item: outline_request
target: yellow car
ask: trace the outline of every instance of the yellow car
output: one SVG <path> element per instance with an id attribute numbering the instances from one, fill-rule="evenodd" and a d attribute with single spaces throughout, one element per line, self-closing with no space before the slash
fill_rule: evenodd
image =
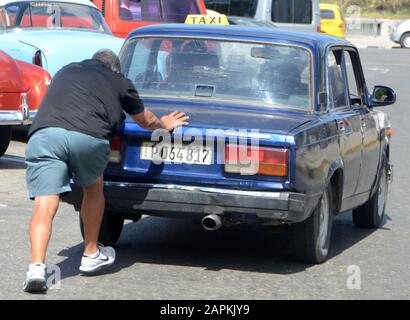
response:
<path id="1" fill-rule="evenodd" d="M 326 4 L 320 3 L 321 19 L 321 31 L 327 34 L 338 37 L 345 38 L 346 24 L 341 12 L 339 6 L 334 4 Z"/>

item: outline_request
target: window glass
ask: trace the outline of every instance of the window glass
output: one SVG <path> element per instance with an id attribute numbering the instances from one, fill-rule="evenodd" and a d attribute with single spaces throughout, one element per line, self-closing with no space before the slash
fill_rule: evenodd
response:
<path id="1" fill-rule="evenodd" d="M 160 0 L 120 0 L 119 3 L 120 8 L 119 10 L 121 19 L 139 22 L 142 21 L 162 21 Z"/>
<path id="2" fill-rule="evenodd" d="M 229 16 L 255 17 L 258 1 L 258 0 L 204 0 L 207 8 Z"/>
<path id="3" fill-rule="evenodd" d="M 329 52 L 328 57 L 328 73 L 329 85 L 330 95 L 329 93 L 330 103 L 331 107 L 336 108 L 345 106 L 349 105 L 347 104 L 345 91 L 346 92 L 345 84 L 343 76 L 342 59 L 343 55 L 341 50 L 334 50 Z"/>
<path id="4" fill-rule="evenodd" d="M 135 21 L 133 22 L 152 21 L 158 21 L 184 23 L 188 14 L 198 14 L 200 13 L 198 5 L 196 0 L 119 0 L 119 12 L 121 20 Z"/>
<path id="5" fill-rule="evenodd" d="M 312 22 L 312 0 L 272 0 L 272 21 L 280 23 L 288 23 L 311 24 Z"/>
<path id="6" fill-rule="evenodd" d="M 194 98 L 199 99 L 226 101 L 234 103 L 250 103 L 254 105 L 276 106 L 282 108 L 294 108 L 312 111 L 311 86 L 311 58 L 307 49 L 283 45 L 275 45 L 204 39 L 162 38 L 145 38 L 132 40 L 126 45 L 122 61 L 124 74 L 133 81 L 140 94 L 146 96 L 167 97 L 190 100 Z"/>
<path id="7" fill-rule="evenodd" d="M 321 11 L 320 9 L 321 15 L 321 19 L 335 19 L 335 14 L 333 10 L 323 9 Z"/>
<path id="8" fill-rule="evenodd" d="M 350 51 L 345 51 L 344 54 L 346 68 L 347 80 L 348 78 L 349 92 L 350 98 L 353 103 L 360 103 L 361 105 L 362 99 L 362 91 L 360 87 L 360 83 L 359 79 L 356 78 L 355 71 L 353 63 L 354 59 L 351 58 L 355 56 L 355 53 Z"/>
<path id="9" fill-rule="evenodd" d="M 200 13 L 197 2 L 196 0 L 162 0 L 164 20 L 167 22 L 178 22 L 182 23 L 186 21 L 186 16 L 190 14 L 198 14 Z"/>

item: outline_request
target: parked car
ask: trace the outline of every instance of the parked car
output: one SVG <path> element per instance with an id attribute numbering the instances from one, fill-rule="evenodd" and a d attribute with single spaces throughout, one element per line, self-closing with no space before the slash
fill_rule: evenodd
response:
<path id="1" fill-rule="evenodd" d="M 53 76 L 63 66 L 73 62 L 91 58 L 94 53 L 102 48 L 109 48 L 118 53 L 123 43 L 123 40 L 113 36 L 98 9 L 89 0 L 44 0 L 40 1 L 20 0 L 0 0 L 0 49 L 6 52 L 14 58 L 41 66 Z"/>
<path id="2" fill-rule="evenodd" d="M 137 220 L 143 214 L 199 220 L 206 230 L 215 230 L 224 225 L 243 223 L 256 223 L 264 225 L 287 225 L 291 236 L 292 254 L 302 262 L 321 263 L 328 257 L 333 216 L 353 209 L 353 221 L 358 227 L 378 228 L 383 222 L 391 173 L 390 154 L 390 124 L 386 114 L 375 109 L 394 103 L 396 98 L 393 89 L 377 85 L 369 95 L 363 73 L 358 50 L 348 41 L 323 35 L 229 26 L 183 25 L 163 25 L 140 28 L 129 35 L 120 54 L 124 74 L 134 82 L 146 105 L 159 116 L 174 110 L 185 112 L 190 116 L 190 125 L 176 131 L 169 137 L 143 130 L 128 117 L 122 132 L 112 142 L 112 157 L 104 175 L 106 211 L 100 235 L 101 242 L 112 244 L 118 240 L 125 219 Z M 72 184 L 73 192 L 64 199 L 79 211 L 82 199 L 81 188 Z"/>
<path id="3" fill-rule="evenodd" d="M 226 0 L 222 1 L 218 0 L 205 0 L 205 4 L 207 8 L 228 16 L 245 17 L 253 18 L 259 21 L 268 21 L 274 23 L 278 28 L 295 31 L 310 32 L 320 32 L 320 17 L 319 0 Z"/>
<path id="4" fill-rule="evenodd" d="M 390 36 L 390 38 L 393 42 L 398 43 L 400 44 L 402 48 L 410 48 L 410 18 L 409 20 L 405 20 L 395 25 Z"/>
<path id="5" fill-rule="evenodd" d="M 0 157 L 6 152 L 11 138 L 11 126 L 28 124 L 29 118 L 29 110 L 33 111 L 37 110 L 44 95 L 51 78 L 48 72 L 41 68 L 25 62 L 13 59 L 11 56 L 0 50 Z"/>
<path id="6" fill-rule="evenodd" d="M 342 38 L 346 37 L 345 33 L 346 31 L 346 23 L 344 19 L 339 6 L 334 4 L 330 4 L 320 3 L 321 19 L 321 31 L 324 33 Z"/>
<path id="7" fill-rule="evenodd" d="M 272 22 L 264 20 L 257 20 L 253 18 L 247 17 L 228 16 L 230 17 L 227 17 L 228 23 L 231 25 L 236 25 L 250 27 L 259 27 L 276 28 L 276 27 Z M 213 10 L 207 9 L 207 15 L 213 17 L 224 16 L 221 14 Z M 217 20 L 215 24 L 220 24 Z"/>
<path id="8" fill-rule="evenodd" d="M 107 23 L 114 35 L 125 38 L 130 32 L 139 27 L 152 24 L 163 23 L 184 23 L 187 15 L 192 14 L 206 14 L 206 9 L 203 0 L 114 0 L 91 0 L 101 11 Z"/>

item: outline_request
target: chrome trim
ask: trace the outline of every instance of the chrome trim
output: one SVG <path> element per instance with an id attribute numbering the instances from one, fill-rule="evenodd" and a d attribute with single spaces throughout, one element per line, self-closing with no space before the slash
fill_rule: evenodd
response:
<path id="1" fill-rule="evenodd" d="M 208 193 L 212 193 L 233 195 L 248 196 L 266 198 L 271 198 L 275 199 L 280 198 L 288 193 L 276 192 L 254 191 L 248 191 L 229 189 L 216 188 L 193 186 L 184 185 L 168 184 L 156 184 L 138 183 L 118 182 L 104 181 L 104 186 L 111 187 L 124 187 L 139 188 L 162 189 L 175 190 L 192 191 L 196 191 Z"/>
<path id="2" fill-rule="evenodd" d="M 24 120 L 24 115 L 22 111 L 20 110 L 14 110 L 12 111 L 0 111 L 0 125 L 19 125 L 23 124 Z"/>
<path id="3" fill-rule="evenodd" d="M 29 120 L 29 116 L 30 110 L 27 101 L 27 95 L 28 94 L 24 93 L 22 95 L 22 102 L 20 108 L 21 108 L 22 116 L 23 121 L 21 122 L 25 125 L 27 125 Z"/>

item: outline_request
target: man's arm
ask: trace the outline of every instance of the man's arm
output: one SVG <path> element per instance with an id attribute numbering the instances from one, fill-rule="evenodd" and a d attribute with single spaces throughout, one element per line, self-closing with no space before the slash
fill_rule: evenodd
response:
<path id="1" fill-rule="evenodd" d="M 177 127 L 184 125 L 188 125 L 188 121 L 189 117 L 185 113 L 181 112 L 173 112 L 167 115 L 162 116 L 160 119 L 153 113 L 146 108 L 143 111 L 134 115 L 131 115 L 131 118 L 141 127 L 145 129 L 153 131 L 159 129 L 164 129 L 170 131 L 174 130 Z"/>

